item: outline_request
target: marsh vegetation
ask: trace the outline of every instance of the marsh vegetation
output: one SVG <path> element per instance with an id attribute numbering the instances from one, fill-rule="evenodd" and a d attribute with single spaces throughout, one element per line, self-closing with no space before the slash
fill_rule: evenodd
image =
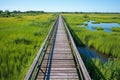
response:
<path id="1" fill-rule="evenodd" d="M 23 80 L 34 59 L 37 54 L 38 50 L 40 49 L 41 45 L 44 41 L 44 40 L 53 24 L 56 18 L 56 15 L 52 14 L 35 14 L 31 13 L 33 14 L 14 14 L 14 16 L 5 17 L 1 16 L 0 19 L 0 80 Z"/>
<path id="2" fill-rule="evenodd" d="M 120 46 L 120 33 L 118 32 L 112 32 L 110 33 L 102 31 L 104 29 L 100 28 L 98 30 L 100 31 L 93 31 L 86 29 L 86 25 L 84 28 L 84 26 L 80 27 L 84 22 L 87 22 L 91 20 L 96 21 L 96 23 L 102 23 L 100 22 L 107 23 L 120 23 L 120 22 L 119 18 L 120 14 L 88 14 L 86 15 L 90 17 L 84 17 L 83 18 L 84 14 L 63 14 L 64 18 L 67 23 L 75 41 L 77 44 L 77 46 L 89 46 L 87 47 L 92 48 L 104 55 L 108 56 L 109 58 L 108 62 L 103 63 L 98 59 L 94 58 L 93 60 L 92 57 L 89 61 L 88 58 L 87 59 L 86 55 L 80 54 L 84 57 L 83 59 L 89 72 L 91 76 L 94 80 L 119 80 L 120 78 Z M 79 23 L 79 27 L 78 25 Z M 115 31 L 115 28 L 114 29 Z M 118 31 L 118 28 L 117 29 Z"/>

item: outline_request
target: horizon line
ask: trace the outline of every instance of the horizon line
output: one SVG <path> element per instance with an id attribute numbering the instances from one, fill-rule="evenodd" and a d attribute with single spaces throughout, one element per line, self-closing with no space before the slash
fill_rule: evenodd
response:
<path id="1" fill-rule="evenodd" d="M 7 10 L 11 12 L 16 11 L 24 12 L 31 11 L 37 11 L 50 12 L 68 12 L 69 14 L 69 12 L 73 13 L 77 12 L 80 13 L 84 12 L 82 13 L 120 13 L 120 11 L 50 11 L 38 10 L 15 10 L 3 9 L 5 10 L 0 9 L 0 10 L 4 11 Z"/>

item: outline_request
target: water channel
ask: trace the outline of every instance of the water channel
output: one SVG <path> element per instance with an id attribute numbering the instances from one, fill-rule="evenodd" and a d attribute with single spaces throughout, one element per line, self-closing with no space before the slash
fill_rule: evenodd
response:
<path id="1" fill-rule="evenodd" d="M 87 25 L 86 29 L 94 31 L 94 29 L 95 31 L 97 27 L 102 27 L 103 28 L 105 32 L 112 32 L 111 28 L 114 27 L 120 27 L 120 24 L 116 23 L 103 23 L 95 24 L 92 22 L 96 22 L 91 20 L 89 22 L 85 22 L 82 24 L 87 24 L 85 23 L 89 24 Z M 95 27 L 96 27 L 96 28 L 95 29 Z"/>
<path id="2" fill-rule="evenodd" d="M 96 58 L 100 60 L 101 62 L 105 62 L 109 60 L 107 59 L 110 58 L 106 56 L 99 52 L 94 49 L 88 48 L 90 47 L 78 47 L 78 51 L 82 54 L 86 55 L 88 58 Z M 103 28 L 105 32 L 112 32 L 111 28 L 114 27 L 120 27 L 120 24 L 116 23 L 103 23 L 95 24 L 92 22 L 96 22 L 91 20 L 88 22 L 84 22 L 82 26 L 84 27 L 86 23 L 87 24 L 88 24 L 86 28 L 86 29 L 94 31 L 95 30 L 97 29 L 94 27 L 102 27 Z"/>

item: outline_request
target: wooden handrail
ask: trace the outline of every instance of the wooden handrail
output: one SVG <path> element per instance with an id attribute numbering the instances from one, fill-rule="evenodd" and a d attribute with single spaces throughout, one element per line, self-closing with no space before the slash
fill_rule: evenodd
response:
<path id="1" fill-rule="evenodd" d="M 38 52 L 38 53 L 31 66 L 27 74 L 24 79 L 25 80 L 31 80 L 32 76 L 33 75 L 35 75 L 33 73 L 35 68 L 38 67 L 37 64 L 39 60 L 40 56 L 44 50 L 45 47 L 47 43 L 51 37 L 53 33 L 54 28 L 58 20 L 58 16 L 55 22 L 51 28 L 46 38 L 39 51 Z M 40 64 L 40 63 L 39 62 L 39 64 Z M 33 80 L 33 79 L 32 78 L 32 80 Z"/>
<path id="2" fill-rule="evenodd" d="M 85 80 L 91 80 L 91 79 L 87 70 L 81 57 L 78 51 L 73 39 L 71 34 L 63 18 L 62 19 L 65 26 L 66 30 L 68 36 L 73 49 L 76 57 L 77 59 L 78 64 L 76 64 L 80 66 L 80 67 Z"/>
<path id="3" fill-rule="evenodd" d="M 55 29 L 56 25 L 58 22 L 58 18 L 62 16 L 59 15 L 54 24 L 53 25 L 53 26 L 50 30 L 43 44 L 42 45 L 42 46 L 39 51 L 31 66 L 25 78 L 23 79 L 26 80 L 34 80 L 36 77 L 37 73 L 39 70 L 38 65 L 42 63 L 42 61 L 39 62 L 39 60 L 41 56 L 44 51 L 45 47 L 46 49 L 46 44 L 47 46 L 51 37 L 54 33 L 53 34 L 54 31 L 53 30 Z M 62 17 L 63 24 L 64 22 L 65 27 L 68 37 L 69 40 L 74 52 L 74 54 L 76 58 L 77 65 L 78 65 L 85 80 L 91 80 L 91 79 L 87 70 L 85 66 L 79 53 L 73 39 L 68 28 L 67 27 L 67 26 L 64 20 L 63 19 Z M 42 58 L 43 60 L 43 57 Z"/>

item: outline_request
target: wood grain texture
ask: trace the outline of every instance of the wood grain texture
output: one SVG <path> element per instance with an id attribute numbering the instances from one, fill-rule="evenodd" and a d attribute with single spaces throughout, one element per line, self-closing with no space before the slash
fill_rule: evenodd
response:
<path id="1" fill-rule="evenodd" d="M 57 30 L 55 42 L 53 52 L 52 59 L 49 60 L 48 57 L 49 57 L 49 53 L 45 55 L 44 62 L 43 60 L 42 68 L 41 68 L 45 73 L 47 75 L 43 75 L 41 71 L 39 71 L 39 73 L 37 77 L 37 80 L 43 80 L 47 78 L 45 77 L 50 77 L 46 79 L 53 80 L 79 80 L 77 70 L 76 72 L 76 67 L 74 61 L 71 50 L 68 40 L 67 35 L 65 31 L 65 28 L 63 24 L 62 19 L 63 18 L 59 17 L 58 22 L 58 27 L 57 25 L 58 29 Z M 50 66 L 47 66 L 47 63 L 50 63 Z M 51 50 L 46 51 L 48 52 Z M 50 69 L 50 74 L 49 72 Z"/>

